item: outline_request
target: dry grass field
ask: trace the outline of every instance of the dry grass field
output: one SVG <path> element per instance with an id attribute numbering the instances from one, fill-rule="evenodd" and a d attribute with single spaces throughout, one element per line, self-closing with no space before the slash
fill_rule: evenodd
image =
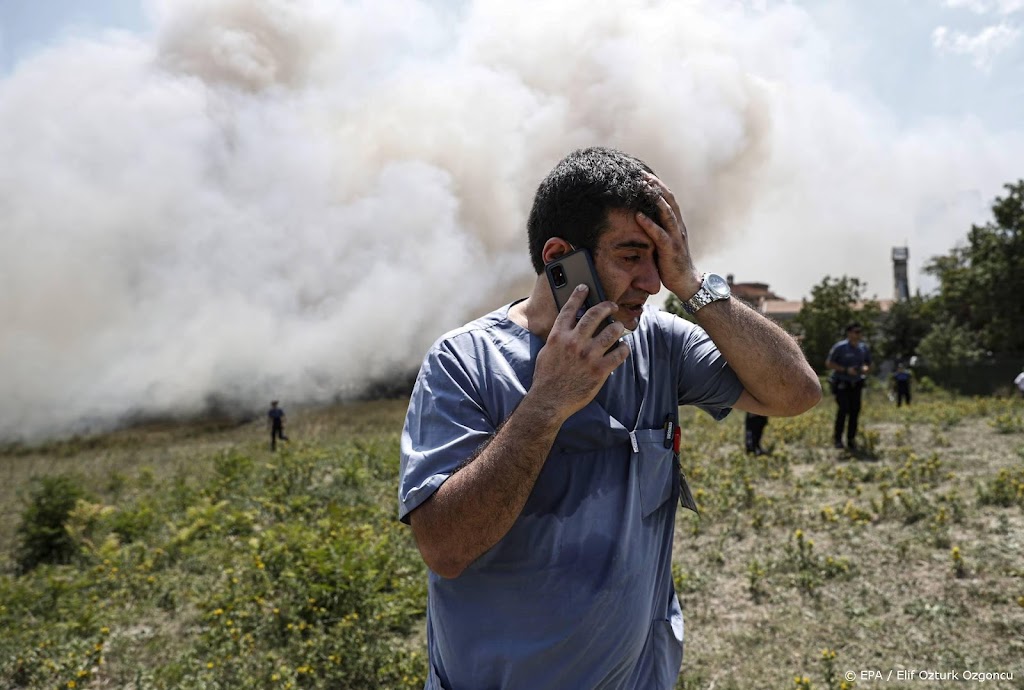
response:
<path id="1" fill-rule="evenodd" d="M 242 425 L 156 423 L 94 437 L 0 450 L 0 688 L 422 688 L 425 663 L 421 644 L 426 575 L 405 528 L 394 520 L 398 437 L 406 403 L 386 400 L 327 408 L 289 409 L 291 445 L 271 455 L 262 420 Z M 674 575 L 686 619 L 686 656 L 678 688 L 709 690 L 773 688 L 1024 688 L 1024 401 L 1007 399 L 955 398 L 939 392 L 916 396 L 913 407 L 897 409 L 881 391 L 868 391 L 862 421 L 864 450 L 855 456 L 830 448 L 832 400 L 796 419 L 771 419 L 763 438 L 771 454 L 755 458 L 742 452 L 742 413 L 717 424 L 701 413 L 684 409 L 683 463 L 702 512 L 678 515 Z M 72 548 L 64 563 L 19 570 L 26 507 L 38 493 L 41 478 L 67 475 L 85 494 L 63 527 Z"/>
<path id="2" fill-rule="evenodd" d="M 715 426 L 697 417 L 690 439 L 690 472 L 706 506 L 701 519 L 685 514 L 678 523 L 676 545 L 677 583 L 687 620 L 687 645 L 682 688 L 732 688 L 949 687 L 949 683 L 986 681 L 984 687 L 1022 688 L 1024 680 L 1024 404 L 992 400 L 951 400 L 939 395 L 898 410 L 879 394 L 868 397 L 864 412 L 866 452 L 854 456 L 830 448 L 831 400 L 798 419 L 771 421 L 765 433 L 773 455 L 751 459 L 729 442 L 739 435 L 738 423 Z M 995 678 L 964 678 L 969 673 L 1004 674 Z"/>

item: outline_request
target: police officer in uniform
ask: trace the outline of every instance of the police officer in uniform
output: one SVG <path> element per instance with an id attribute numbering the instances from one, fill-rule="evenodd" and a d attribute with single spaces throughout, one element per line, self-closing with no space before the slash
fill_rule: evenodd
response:
<path id="1" fill-rule="evenodd" d="M 846 327 L 846 338 L 834 344 L 826 358 L 826 367 L 832 371 L 830 382 L 832 392 L 836 399 L 837 407 L 834 429 L 834 447 L 844 448 L 842 440 L 845 426 L 847 446 L 851 451 L 856 449 L 856 438 L 863 386 L 871 364 L 871 358 L 867 345 L 861 342 L 862 330 L 860 323 L 852 323 Z"/>

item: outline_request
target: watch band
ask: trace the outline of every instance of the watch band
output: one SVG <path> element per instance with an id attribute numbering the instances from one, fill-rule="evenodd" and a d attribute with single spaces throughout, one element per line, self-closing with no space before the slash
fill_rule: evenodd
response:
<path id="1" fill-rule="evenodd" d="M 701 308 L 715 300 L 710 292 L 706 287 L 702 286 L 695 295 L 688 300 L 682 303 L 685 310 L 688 314 L 692 315 Z"/>
<path id="2" fill-rule="evenodd" d="M 684 309 L 688 314 L 692 315 L 701 308 L 715 300 L 706 283 L 706 272 L 702 277 L 702 284 L 698 291 L 688 300 L 682 302 Z"/>
<path id="3" fill-rule="evenodd" d="M 695 314 L 698 310 L 713 302 L 728 299 L 730 298 L 731 290 L 727 288 L 720 294 L 713 290 L 710 285 L 709 277 L 713 278 L 717 281 L 726 282 L 721 277 L 716 274 L 705 273 L 702 277 L 702 281 L 700 289 L 688 300 L 682 302 L 683 307 L 686 312 L 691 315 Z"/>

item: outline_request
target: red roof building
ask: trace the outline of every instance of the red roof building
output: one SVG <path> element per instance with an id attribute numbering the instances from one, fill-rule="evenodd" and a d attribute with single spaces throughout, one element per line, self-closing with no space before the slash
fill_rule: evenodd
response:
<path id="1" fill-rule="evenodd" d="M 728 274 L 727 280 L 732 290 L 732 294 L 745 302 L 754 309 L 774 321 L 779 322 L 791 321 L 799 312 L 804 302 L 800 300 L 787 300 L 777 295 L 771 291 L 766 283 L 755 282 L 735 283 L 733 274 Z M 895 300 L 876 300 L 882 312 L 887 313 Z M 862 305 L 858 304 L 854 308 L 859 309 Z"/>

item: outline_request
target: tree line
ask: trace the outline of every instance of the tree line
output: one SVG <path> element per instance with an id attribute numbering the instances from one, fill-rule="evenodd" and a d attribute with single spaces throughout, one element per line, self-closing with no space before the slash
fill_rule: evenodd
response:
<path id="1" fill-rule="evenodd" d="M 854 321 L 861 323 L 876 360 L 905 361 L 916 355 L 932 377 L 940 381 L 949 378 L 953 371 L 1002 356 L 1021 355 L 1024 362 L 1024 179 L 1003 185 L 1006 192 L 991 204 L 992 219 L 984 224 L 972 226 L 963 245 L 956 246 L 948 254 L 932 257 L 923 270 L 938 280 L 938 289 L 929 295 L 916 294 L 905 301 L 895 302 L 884 314 L 877 300 L 867 296 L 867 284 L 854 276 L 825 277 L 813 289 L 793 322 L 785 325 L 798 336 L 809 362 L 821 372 L 830 347 L 841 337 L 845 326 Z M 685 316 L 677 299 L 670 297 L 665 309 Z"/>

